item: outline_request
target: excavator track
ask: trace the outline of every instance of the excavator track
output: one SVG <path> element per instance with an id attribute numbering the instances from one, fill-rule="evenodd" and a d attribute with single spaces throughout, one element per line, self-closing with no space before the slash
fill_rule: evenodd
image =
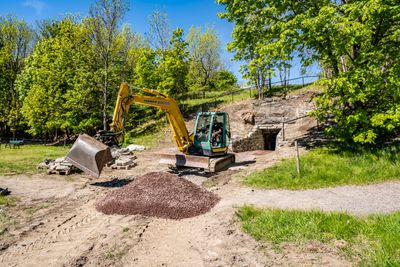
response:
<path id="1" fill-rule="evenodd" d="M 218 157 L 210 158 L 210 172 L 216 172 L 220 171 L 225 170 L 231 165 L 234 163 L 235 163 L 235 155 L 233 154 L 226 154 L 226 155 Z"/>
<path id="2" fill-rule="evenodd" d="M 227 169 L 231 164 L 235 162 L 235 154 L 227 154 L 222 156 L 214 157 L 199 156 L 180 154 L 161 154 L 160 164 L 166 164 L 178 167 L 187 167 L 204 169 L 205 171 L 213 173 Z"/>

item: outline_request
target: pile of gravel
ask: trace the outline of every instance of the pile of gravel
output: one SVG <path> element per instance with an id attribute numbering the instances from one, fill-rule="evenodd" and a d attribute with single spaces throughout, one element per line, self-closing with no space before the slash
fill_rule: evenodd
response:
<path id="1" fill-rule="evenodd" d="M 138 214 L 163 218 L 179 219 L 193 217 L 207 212 L 218 203 L 219 199 L 216 195 L 206 190 L 199 187 L 191 182 L 172 174 L 164 172 L 151 172 L 137 178 L 130 183 L 110 193 L 105 197 L 96 203 L 96 209 L 106 214 L 114 214 L 131 215 Z"/>

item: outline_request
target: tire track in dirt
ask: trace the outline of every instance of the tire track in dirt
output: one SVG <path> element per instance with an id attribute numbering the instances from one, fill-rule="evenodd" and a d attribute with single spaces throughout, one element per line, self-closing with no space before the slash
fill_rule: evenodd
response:
<path id="1" fill-rule="evenodd" d="M 119 260 L 115 259 L 108 259 L 111 250 L 120 245 L 123 239 L 127 251 L 141 241 L 151 219 L 140 216 L 126 216 L 122 215 L 108 216 L 96 211 L 94 204 L 97 198 L 113 189 L 94 186 L 90 185 L 93 181 L 83 179 L 70 183 L 65 181 L 56 182 L 38 177 L 23 177 L 21 182 L 15 183 L 7 177 L 0 177 L 0 180 L 5 180 L 15 187 L 15 193 L 21 196 L 21 212 L 22 216 L 18 218 L 17 224 L 12 227 L 0 243 L 0 266 L 43 266 L 43 264 L 54 266 L 63 266 L 78 265 L 83 262 L 92 266 L 107 265 L 113 265 Z M 28 214 L 22 210 L 46 204 L 46 207 L 39 211 L 33 210 L 34 214 Z M 49 186 L 45 188 L 45 192 L 41 191 L 43 184 L 48 182 Z M 130 230 L 125 232 L 125 228 Z"/>
<path id="2" fill-rule="evenodd" d="M 28 233 L 24 233 L 20 236 L 20 240 L 13 244 L 5 251 L 1 255 L 0 262 L 6 263 L 8 260 L 17 258 L 22 255 L 26 255 L 35 251 L 45 248 L 47 245 L 65 241 L 70 233 L 73 234 L 79 234 L 86 231 L 83 228 L 96 218 L 99 214 L 81 215 L 77 214 L 82 211 L 80 209 L 71 211 L 77 213 L 72 215 L 68 214 L 54 217 L 53 219 L 49 219 L 43 223 L 44 226 Z"/>
<path id="3" fill-rule="evenodd" d="M 94 200 L 77 207 L 72 206 L 57 210 L 50 214 L 46 214 L 34 228 L 29 230 L 23 229 L 16 235 L 14 243 L 10 244 L 7 248 L 0 252 L 0 263 L 4 266 L 16 265 L 21 266 L 40 266 L 44 262 L 51 265 L 62 265 L 69 262 L 73 259 L 82 255 L 83 252 L 89 252 L 104 239 L 109 239 L 121 232 L 121 227 L 114 227 L 120 225 L 132 225 L 137 226 L 140 234 L 141 228 L 146 227 L 147 219 L 138 219 L 133 216 L 107 216 L 100 213 L 94 209 Z M 106 241 L 96 253 L 100 253 L 108 248 Z"/>

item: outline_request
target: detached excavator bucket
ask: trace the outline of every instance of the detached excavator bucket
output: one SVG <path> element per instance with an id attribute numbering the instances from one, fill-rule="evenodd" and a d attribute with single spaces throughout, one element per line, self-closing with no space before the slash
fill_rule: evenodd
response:
<path id="1" fill-rule="evenodd" d="M 67 160 L 76 167 L 85 172 L 97 178 L 99 177 L 102 170 L 105 164 L 112 160 L 111 152 L 109 147 L 101 142 L 85 134 L 81 134 L 77 139 L 66 157 L 66 161 Z"/>

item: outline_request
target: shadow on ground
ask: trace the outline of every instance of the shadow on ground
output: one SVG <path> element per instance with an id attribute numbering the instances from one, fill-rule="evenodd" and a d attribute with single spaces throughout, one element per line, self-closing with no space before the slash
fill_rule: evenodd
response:
<path id="1" fill-rule="evenodd" d="M 115 178 L 114 179 L 110 181 L 102 182 L 91 183 L 90 185 L 104 187 L 114 188 L 115 187 L 121 187 L 130 183 L 133 179 L 129 178 L 125 179 L 121 179 Z"/>
<path id="2" fill-rule="evenodd" d="M 178 176 L 192 175 L 201 176 L 199 177 L 209 178 L 215 175 L 215 173 L 210 173 L 205 171 L 201 169 L 186 167 L 174 167 L 169 170 L 169 172 Z"/>
<path id="3" fill-rule="evenodd" d="M 306 134 L 301 137 L 297 138 L 298 143 L 299 145 L 304 147 L 307 149 L 312 149 L 318 147 L 320 147 L 326 145 L 332 141 L 329 137 L 328 138 L 324 132 L 324 128 L 315 126 L 309 129 Z"/>

